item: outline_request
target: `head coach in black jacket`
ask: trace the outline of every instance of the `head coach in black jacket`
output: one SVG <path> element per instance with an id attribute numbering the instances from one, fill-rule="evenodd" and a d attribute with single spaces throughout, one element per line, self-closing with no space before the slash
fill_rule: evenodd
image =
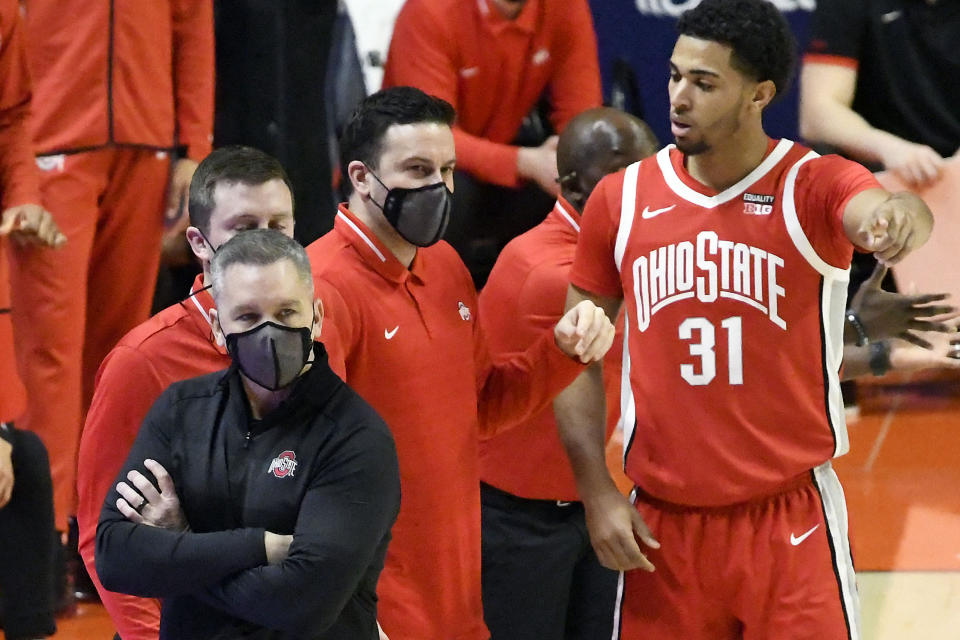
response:
<path id="1" fill-rule="evenodd" d="M 308 258 L 299 244 L 274 230 L 254 230 L 239 234 L 219 248 L 211 264 L 215 311 L 211 311 L 211 329 L 226 345 L 234 364 L 227 370 L 171 385 L 150 409 L 114 489 L 106 498 L 97 531 L 95 567 L 106 589 L 163 599 L 160 638 L 224 638 L 358 640 L 377 639 L 375 589 L 400 501 L 399 471 L 392 435 L 377 413 L 330 370 L 322 343 L 314 342 L 322 322 L 322 304 L 315 302 Z"/>

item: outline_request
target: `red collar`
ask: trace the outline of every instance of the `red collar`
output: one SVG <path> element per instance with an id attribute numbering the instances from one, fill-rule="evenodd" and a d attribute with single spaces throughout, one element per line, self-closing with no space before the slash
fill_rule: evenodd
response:
<path id="1" fill-rule="evenodd" d="M 212 345 L 218 352 L 224 355 L 228 355 L 225 347 L 217 344 L 210 319 L 210 310 L 215 308 L 215 304 L 209 289 L 204 286 L 203 274 L 201 272 L 196 278 L 192 286 L 188 298 L 181 302 L 187 311 L 188 315 L 201 333 L 205 334 Z"/>
<path id="2" fill-rule="evenodd" d="M 557 201 L 553 210 L 550 215 L 559 221 L 561 221 L 578 236 L 580 232 L 581 214 L 570 203 L 560 196 Z"/>
<path id="3" fill-rule="evenodd" d="M 360 219 L 348 209 L 345 203 L 340 203 L 335 221 L 334 230 L 342 236 L 358 253 L 367 265 L 386 279 L 400 284 L 410 277 L 415 277 L 419 279 L 418 273 L 422 270 L 422 258 L 423 248 L 418 250 L 409 269 L 403 264 L 396 257 Z"/>

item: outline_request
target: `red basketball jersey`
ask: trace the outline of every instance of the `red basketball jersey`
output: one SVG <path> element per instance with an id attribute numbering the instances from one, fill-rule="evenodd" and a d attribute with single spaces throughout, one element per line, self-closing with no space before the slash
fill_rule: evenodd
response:
<path id="1" fill-rule="evenodd" d="M 848 443 L 838 376 L 842 355 L 842 330 L 852 246 L 842 228 L 842 213 L 851 196 L 879 185 L 861 166 L 835 156 L 823 157 L 789 140 L 772 141 L 764 161 L 740 182 L 718 194 L 697 182 L 684 170 L 684 156 L 672 146 L 602 181 L 587 206 L 571 280 L 576 287 L 603 295 L 623 296 L 627 321 L 622 390 L 626 473 L 646 493 L 673 503 L 704 506 L 734 503 L 772 491 L 788 479 L 847 451 Z"/>

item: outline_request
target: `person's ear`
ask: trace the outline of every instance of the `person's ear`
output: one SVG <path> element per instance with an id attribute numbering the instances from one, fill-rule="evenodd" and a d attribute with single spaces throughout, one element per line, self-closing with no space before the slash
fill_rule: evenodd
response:
<path id="1" fill-rule="evenodd" d="M 751 106 L 761 112 L 765 109 L 768 104 L 773 100 L 777 92 L 775 83 L 771 80 L 765 80 L 757 84 L 751 100 Z"/>
<path id="2" fill-rule="evenodd" d="M 355 192 L 366 198 L 370 197 L 371 187 L 368 181 L 369 168 L 363 162 L 358 160 L 354 160 L 349 163 L 347 167 L 348 177 Z"/>
<path id="3" fill-rule="evenodd" d="M 211 308 L 208 313 L 208 317 L 216 343 L 218 346 L 225 346 L 225 337 L 221 325 L 220 325 L 218 312 L 216 308 Z"/>
<path id="4" fill-rule="evenodd" d="M 320 298 L 316 298 L 314 302 L 314 318 L 315 318 L 311 334 L 312 340 L 316 341 L 321 337 L 323 320 L 324 318 L 324 309 L 322 301 Z"/>
<path id="5" fill-rule="evenodd" d="M 197 227 L 189 226 L 186 230 L 185 234 L 193 253 L 198 259 L 205 263 L 209 263 L 213 258 L 213 250 L 206 241 L 202 233 Z"/>

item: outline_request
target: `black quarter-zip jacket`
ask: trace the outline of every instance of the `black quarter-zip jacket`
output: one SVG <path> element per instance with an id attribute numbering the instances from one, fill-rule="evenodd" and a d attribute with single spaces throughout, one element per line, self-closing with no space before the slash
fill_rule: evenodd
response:
<path id="1" fill-rule="evenodd" d="M 396 453 L 390 430 L 373 409 L 330 370 L 322 344 L 314 343 L 315 363 L 296 383 L 288 399 L 261 420 L 252 419 L 240 376 L 235 368 L 173 384 L 158 399 L 146 417 L 117 482 L 133 468 L 153 479 L 142 463 L 147 458 L 158 461 L 171 475 L 191 531 L 176 532 L 127 521 L 115 505 L 119 495 L 115 488 L 106 497 L 97 530 L 95 567 L 105 588 L 138 596 L 163 598 L 160 638 L 223 638 L 355 640 L 378 639 L 376 623 L 376 585 L 400 502 L 400 482 Z M 267 565 L 263 531 L 294 535 L 287 559 L 277 565 Z"/>

